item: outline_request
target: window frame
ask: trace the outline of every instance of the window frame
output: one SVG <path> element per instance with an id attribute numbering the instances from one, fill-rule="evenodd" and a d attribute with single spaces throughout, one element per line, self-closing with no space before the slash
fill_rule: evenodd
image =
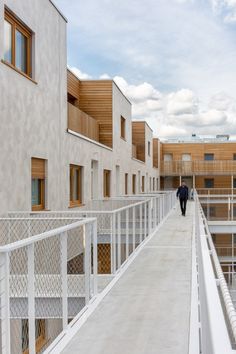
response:
<path id="1" fill-rule="evenodd" d="M 214 188 L 214 178 L 205 178 L 204 181 L 204 188 L 209 189 Z M 213 185 L 211 187 L 207 187 L 206 184 L 206 183 L 210 181 L 213 181 Z"/>
<path id="2" fill-rule="evenodd" d="M 105 169 L 103 171 L 103 194 L 104 198 L 110 198 L 111 194 L 111 170 Z"/>
<path id="3" fill-rule="evenodd" d="M 31 207 L 32 211 L 41 211 L 45 210 L 45 199 L 46 187 L 45 189 L 46 183 L 46 162 L 47 160 L 35 157 L 31 157 Z M 38 204 L 33 205 L 32 202 L 32 181 L 37 179 L 40 183 L 40 203 Z M 35 172 L 32 171 L 35 170 L 36 159 L 39 163 L 43 164 L 43 167 L 37 165 L 37 169 L 40 169 L 38 170 L 35 176 Z"/>
<path id="4" fill-rule="evenodd" d="M 151 143 L 152 142 L 148 141 L 148 156 L 151 156 Z"/>
<path id="5" fill-rule="evenodd" d="M 70 164 L 69 168 L 70 174 L 70 207 L 77 207 L 82 205 L 82 166 L 73 164 Z M 78 199 L 73 200 L 73 191 L 74 193 L 73 186 L 73 181 L 74 171 L 77 170 L 78 170 L 77 188 L 78 192 Z"/>
<path id="6" fill-rule="evenodd" d="M 24 24 L 6 7 L 5 6 L 4 17 L 4 21 L 10 23 L 11 27 L 11 62 L 9 62 L 4 58 L 2 61 L 6 64 L 11 67 L 18 72 L 27 77 L 31 79 L 32 79 L 32 40 L 33 32 Z M 23 71 L 16 66 L 16 31 L 19 31 L 22 35 L 26 37 L 26 72 Z M 5 32 L 4 34 L 4 46 L 5 44 Z"/>
<path id="7" fill-rule="evenodd" d="M 122 115 L 120 118 L 120 137 L 124 140 L 126 140 L 126 120 Z"/>
<path id="8" fill-rule="evenodd" d="M 43 323 L 40 325 L 43 329 L 42 332 L 43 333 L 39 335 L 41 336 L 35 337 L 35 341 L 36 353 L 39 353 L 48 341 L 46 331 L 46 319 L 35 319 L 35 328 L 36 326 L 36 321 L 39 321 Z M 29 324 L 28 319 L 22 319 L 21 322 L 21 328 L 23 332 L 23 325 L 27 327 Z M 25 354 L 29 354 L 29 348 L 26 348 L 23 352 L 23 347 L 22 349 L 22 353 Z M 22 343 L 22 348 L 23 346 L 23 341 Z M 22 337 L 23 339 L 23 336 Z"/>
<path id="9" fill-rule="evenodd" d="M 215 153 L 204 153 L 204 161 L 214 161 L 214 154 Z M 206 156 L 212 156 L 213 158 L 211 159 L 207 159 Z"/>

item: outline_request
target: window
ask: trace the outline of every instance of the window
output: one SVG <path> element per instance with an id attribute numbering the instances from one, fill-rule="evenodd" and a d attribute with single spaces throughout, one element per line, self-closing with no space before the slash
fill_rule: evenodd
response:
<path id="1" fill-rule="evenodd" d="M 145 176 L 142 176 L 142 192 L 145 192 Z"/>
<path id="2" fill-rule="evenodd" d="M 233 181 L 233 188 L 236 188 L 236 178 L 234 178 Z"/>
<path id="3" fill-rule="evenodd" d="M 148 156 L 150 156 L 151 152 L 150 154 L 151 148 L 151 144 L 149 140 L 148 142 Z"/>
<path id="4" fill-rule="evenodd" d="M 126 121 L 124 117 L 121 116 L 120 122 L 121 124 L 121 138 L 125 139 L 125 125 Z"/>
<path id="5" fill-rule="evenodd" d="M 125 195 L 129 194 L 128 193 L 128 173 L 125 173 Z"/>
<path id="6" fill-rule="evenodd" d="M 182 154 L 182 161 L 191 161 L 191 154 Z"/>
<path id="7" fill-rule="evenodd" d="M 155 178 L 153 176 L 153 191 L 155 191 Z"/>
<path id="8" fill-rule="evenodd" d="M 151 191 L 152 187 L 152 179 L 153 178 L 149 177 L 149 191 Z"/>
<path id="9" fill-rule="evenodd" d="M 32 177 L 31 184 L 31 201 L 32 209 L 33 211 L 37 211 L 45 209 L 45 160 L 43 159 L 36 158 L 32 158 L 31 161 L 31 179 Z"/>
<path id="10" fill-rule="evenodd" d="M 158 177 L 156 180 L 156 190 L 158 190 Z"/>
<path id="11" fill-rule="evenodd" d="M 36 353 L 39 353 L 47 341 L 46 336 L 46 320 L 44 319 L 36 319 L 35 322 L 35 331 L 36 349 Z M 22 319 L 21 333 L 22 343 L 22 353 L 25 354 L 29 354 L 29 324 L 28 319 Z"/>
<path id="12" fill-rule="evenodd" d="M 207 178 L 205 179 L 204 180 L 204 187 L 207 188 L 214 188 L 214 179 L 212 178 Z"/>
<path id="13" fill-rule="evenodd" d="M 134 173 L 132 176 L 132 193 L 135 194 L 136 194 L 136 176 Z"/>
<path id="14" fill-rule="evenodd" d="M 204 160 L 206 161 L 210 161 L 214 160 L 214 154 L 210 153 L 205 153 L 204 156 Z"/>
<path id="15" fill-rule="evenodd" d="M 233 160 L 236 160 L 236 153 L 234 153 L 233 156 Z"/>
<path id="16" fill-rule="evenodd" d="M 82 167 L 77 165 L 70 165 L 70 207 L 74 207 L 78 206 L 82 204 Z"/>
<path id="17" fill-rule="evenodd" d="M 13 15 L 9 10 L 5 9 L 4 30 L 4 61 L 9 64 L 13 66 L 14 68 L 30 77 L 32 76 L 31 64 L 32 40 L 32 32 Z"/>
<path id="18" fill-rule="evenodd" d="M 103 184 L 104 192 L 104 196 L 105 198 L 110 197 L 110 179 L 111 171 L 109 170 L 104 170 L 104 186 Z"/>
<path id="19" fill-rule="evenodd" d="M 164 162 L 169 162 L 173 160 L 173 155 L 168 153 L 166 154 L 164 154 Z"/>

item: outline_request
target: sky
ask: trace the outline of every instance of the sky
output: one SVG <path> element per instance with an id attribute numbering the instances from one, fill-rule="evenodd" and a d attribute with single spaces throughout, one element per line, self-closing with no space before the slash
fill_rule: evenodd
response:
<path id="1" fill-rule="evenodd" d="M 155 136 L 165 138 L 188 136 L 192 134 L 203 135 L 229 134 L 236 137 L 236 0 L 95 0 L 53 0 L 68 20 L 68 66 L 82 79 L 112 78 L 132 103 L 132 115 L 135 120 L 146 120 L 153 130 Z"/>

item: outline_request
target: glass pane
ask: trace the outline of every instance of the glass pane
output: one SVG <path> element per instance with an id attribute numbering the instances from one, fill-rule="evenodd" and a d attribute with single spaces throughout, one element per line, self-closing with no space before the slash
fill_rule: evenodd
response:
<path id="1" fill-rule="evenodd" d="M 18 69 L 25 73 L 27 73 L 27 39 L 22 33 L 17 30 L 16 31 L 16 59 L 15 57 L 16 62 L 15 64 Z"/>
<path id="2" fill-rule="evenodd" d="M 32 206 L 36 205 L 40 205 L 41 203 L 41 180 L 39 179 L 32 179 Z"/>
<path id="3" fill-rule="evenodd" d="M 5 60 L 10 63 L 12 63 L 12 27 L 10 23 L 5 20 L 4 23 L 4 60 Z"/>
<path id="4" fill-rule="evenodd" d="M 210 161 L 214 160 L 214 154 L 206 154 L 205 153 L 204 158 L 206 161 Z"/>

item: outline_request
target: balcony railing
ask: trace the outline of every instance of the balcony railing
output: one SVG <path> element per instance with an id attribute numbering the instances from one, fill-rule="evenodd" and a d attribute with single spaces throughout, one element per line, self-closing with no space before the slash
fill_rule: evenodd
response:
<path id="1" fill-rule="evenodd" d="M 177 176 L 182 175 L 180 176 L 201 175 L 212 175 L 210 174 L 217 175 L 215 174 L 222 175 L 232 174 L 236 173 L 236 161 L 224 160 L 217 160 L 211 161 L 198 160 L 194 161 L 161 161 L 161 176 Z"/>
<path id="2" fill-rule="evenodd" d="M 92 118 L 92 117 L 85 113 L 75 106 L 69 103 L 68 104 L 68 127 L 69 129 L 85 136 L 89 138 L 98 142 L 99 142 L 99 124 L 96 119 Z"/>

